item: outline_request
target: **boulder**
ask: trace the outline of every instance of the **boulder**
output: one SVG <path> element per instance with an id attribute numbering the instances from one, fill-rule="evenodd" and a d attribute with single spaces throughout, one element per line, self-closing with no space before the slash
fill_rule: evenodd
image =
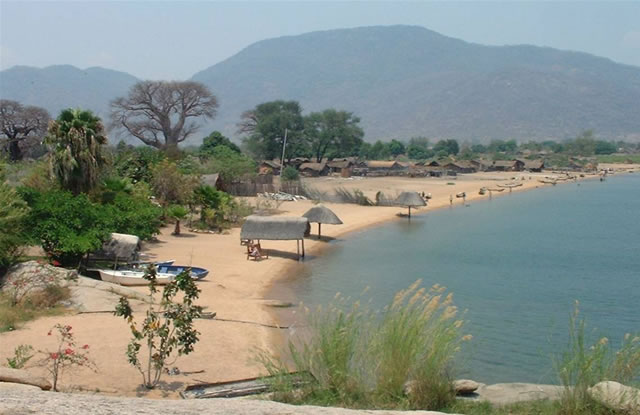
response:
<path id="1" fill-rule="evenodd" d="M 23 292 L 32 292 L 43 289 L 47 286 L 53 284 L 61 286 L 66 286 L 71 281 L 77 280 L 78 275 L 76 271 L 52 266 L 48 264 L 35 261 L 27 261 L 13 266 L 8 270 L 2 282 L 2 291 L 11 293 L 17 290 Z"/>
<path id="2" fill-rule="evenodd" d="M 467 379 L 454 380 L 454 388 L 457 395 L 465 395 L 474 393 L 481 385 L 477 382 Z"/>
<path id="3" fill-rule="evenodd" d="M 597 402 L 610 409 L 631 414 L 640 414 L 640 389 L 626 386 L 617 382 L 609 381 L 605 381 L 599 383 L 588 389 L 589 396 Z"/>
<path id="4" fill-rule="evenodd" d="M 43 390 L 50 390 L 51 386 L 50 382 L 43 378 L 38 376 L 33 375 L 26 371 L 25 370 L 0 367 L 0 382 L 16 383 L 19 384 L 36 386 Z"/>

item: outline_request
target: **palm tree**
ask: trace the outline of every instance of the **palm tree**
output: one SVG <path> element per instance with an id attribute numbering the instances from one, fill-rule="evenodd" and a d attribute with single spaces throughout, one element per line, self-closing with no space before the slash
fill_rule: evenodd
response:
<path id="1" fill-rule="evenodd" d="M 168 210 L 168 216 L 176 220 L 175 228 L 173 234 L 176 235 L 180 235 L 181 231 L 180 226 L 180 222 L 189 214 L 189 210 L 183 206 L 179 205 L 171 205 Z"/>
<path id="2" fill-rule="evenodd" d="M 82 192 L 88 192 L 97 184 L 102 170 L 106 163 L 106 158 L 103 154 L 103 147 L 107 142 L 105 131 L 101 120 L 90 111 L 78 109 L 67 109 L 62 111 L 58 118 L 50 124 L 45 142 L 50 146 L 50 156 L 51 170 L 62 186 L 76 195 Z"/>

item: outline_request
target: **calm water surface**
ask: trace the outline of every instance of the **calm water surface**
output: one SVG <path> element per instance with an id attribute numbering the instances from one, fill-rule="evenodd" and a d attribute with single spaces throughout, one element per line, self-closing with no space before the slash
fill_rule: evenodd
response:
<path id="1" fill-rule="evenodd" d="M 613 341 L 621 339 L 625 332 L 640 331 L 640 174 L 610 177 L 606 182 L 592 181 L 568 184 L 504 196 L 488 201 L 472 203 L 470 207 L 438 210 L 403 221 L 395 221 L 380 227 L 352 234 L 345 240 L 335 241 L 327 254 L 307 262 L 309 273 L 286 283 L 297 298 L 307 304 L 327 304 L 337 292 L 356 297 L 368 286 L 374 302 L 381 306 L 388 303 L 395 293 L 421 277 L 427 287 L 439 282 L 454 293 L 455 304 L 461 309 L 466 309 L 467 331 L 475 336 L 465 353 L 465 375 L 484 382 L 555 382 L 549 355 L 567 343 L 568 319 L 575 300 L 580 301 L 580 309 L 594 335 L 605 335 Z"/>

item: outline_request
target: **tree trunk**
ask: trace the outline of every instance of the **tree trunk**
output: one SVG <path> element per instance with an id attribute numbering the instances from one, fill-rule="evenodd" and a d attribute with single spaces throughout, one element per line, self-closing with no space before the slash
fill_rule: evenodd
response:
<path id="1" fill-rule="evenodd" d="M 180 220 L 177 219 L 176 221 L 175 228 L 173 234 L 176 235 L 180 235 L 181 230 L 180 227 Z"/>
<path id="2" fill-rule="evenodd" d="M 22 159 L 22 152 L 19 146 L 19 141 L 17 140 L 11 140 L 8 145 L 10 160 L 13 161 L 18 161 Z"/>

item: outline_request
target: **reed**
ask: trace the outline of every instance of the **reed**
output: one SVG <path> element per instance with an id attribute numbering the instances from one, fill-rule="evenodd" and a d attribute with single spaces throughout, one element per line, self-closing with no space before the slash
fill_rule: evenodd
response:
<path id="1" fill-rule="evenodd" d="M 452 303 L 452 295 L 444 295 L 444 287 L 435 286 L 428 290 L 420 287 L 420 280 L 396 295 L 392 303 L 381 310 L 372 310 L 369 305 L 337 295 L 333 304 L 308 312 L 309 330 L 301 336 L 289 342 L 288 349 L 281 359 L 262 353 L 260 360 L 271 375 L 283 375 L 291 369 L 310 374 L 315 380 L 296 392 L 285 380 L 276 380 L 276 399 L 288 402 L 346 406 L 347 407 L 372 408 L 441 409 L 455 400 L 452 376 L 455 372 L 455 358 L 462 342 L 470 338 L 461 334 L 463 322 L 457 318 L 457 310 Z"/>

